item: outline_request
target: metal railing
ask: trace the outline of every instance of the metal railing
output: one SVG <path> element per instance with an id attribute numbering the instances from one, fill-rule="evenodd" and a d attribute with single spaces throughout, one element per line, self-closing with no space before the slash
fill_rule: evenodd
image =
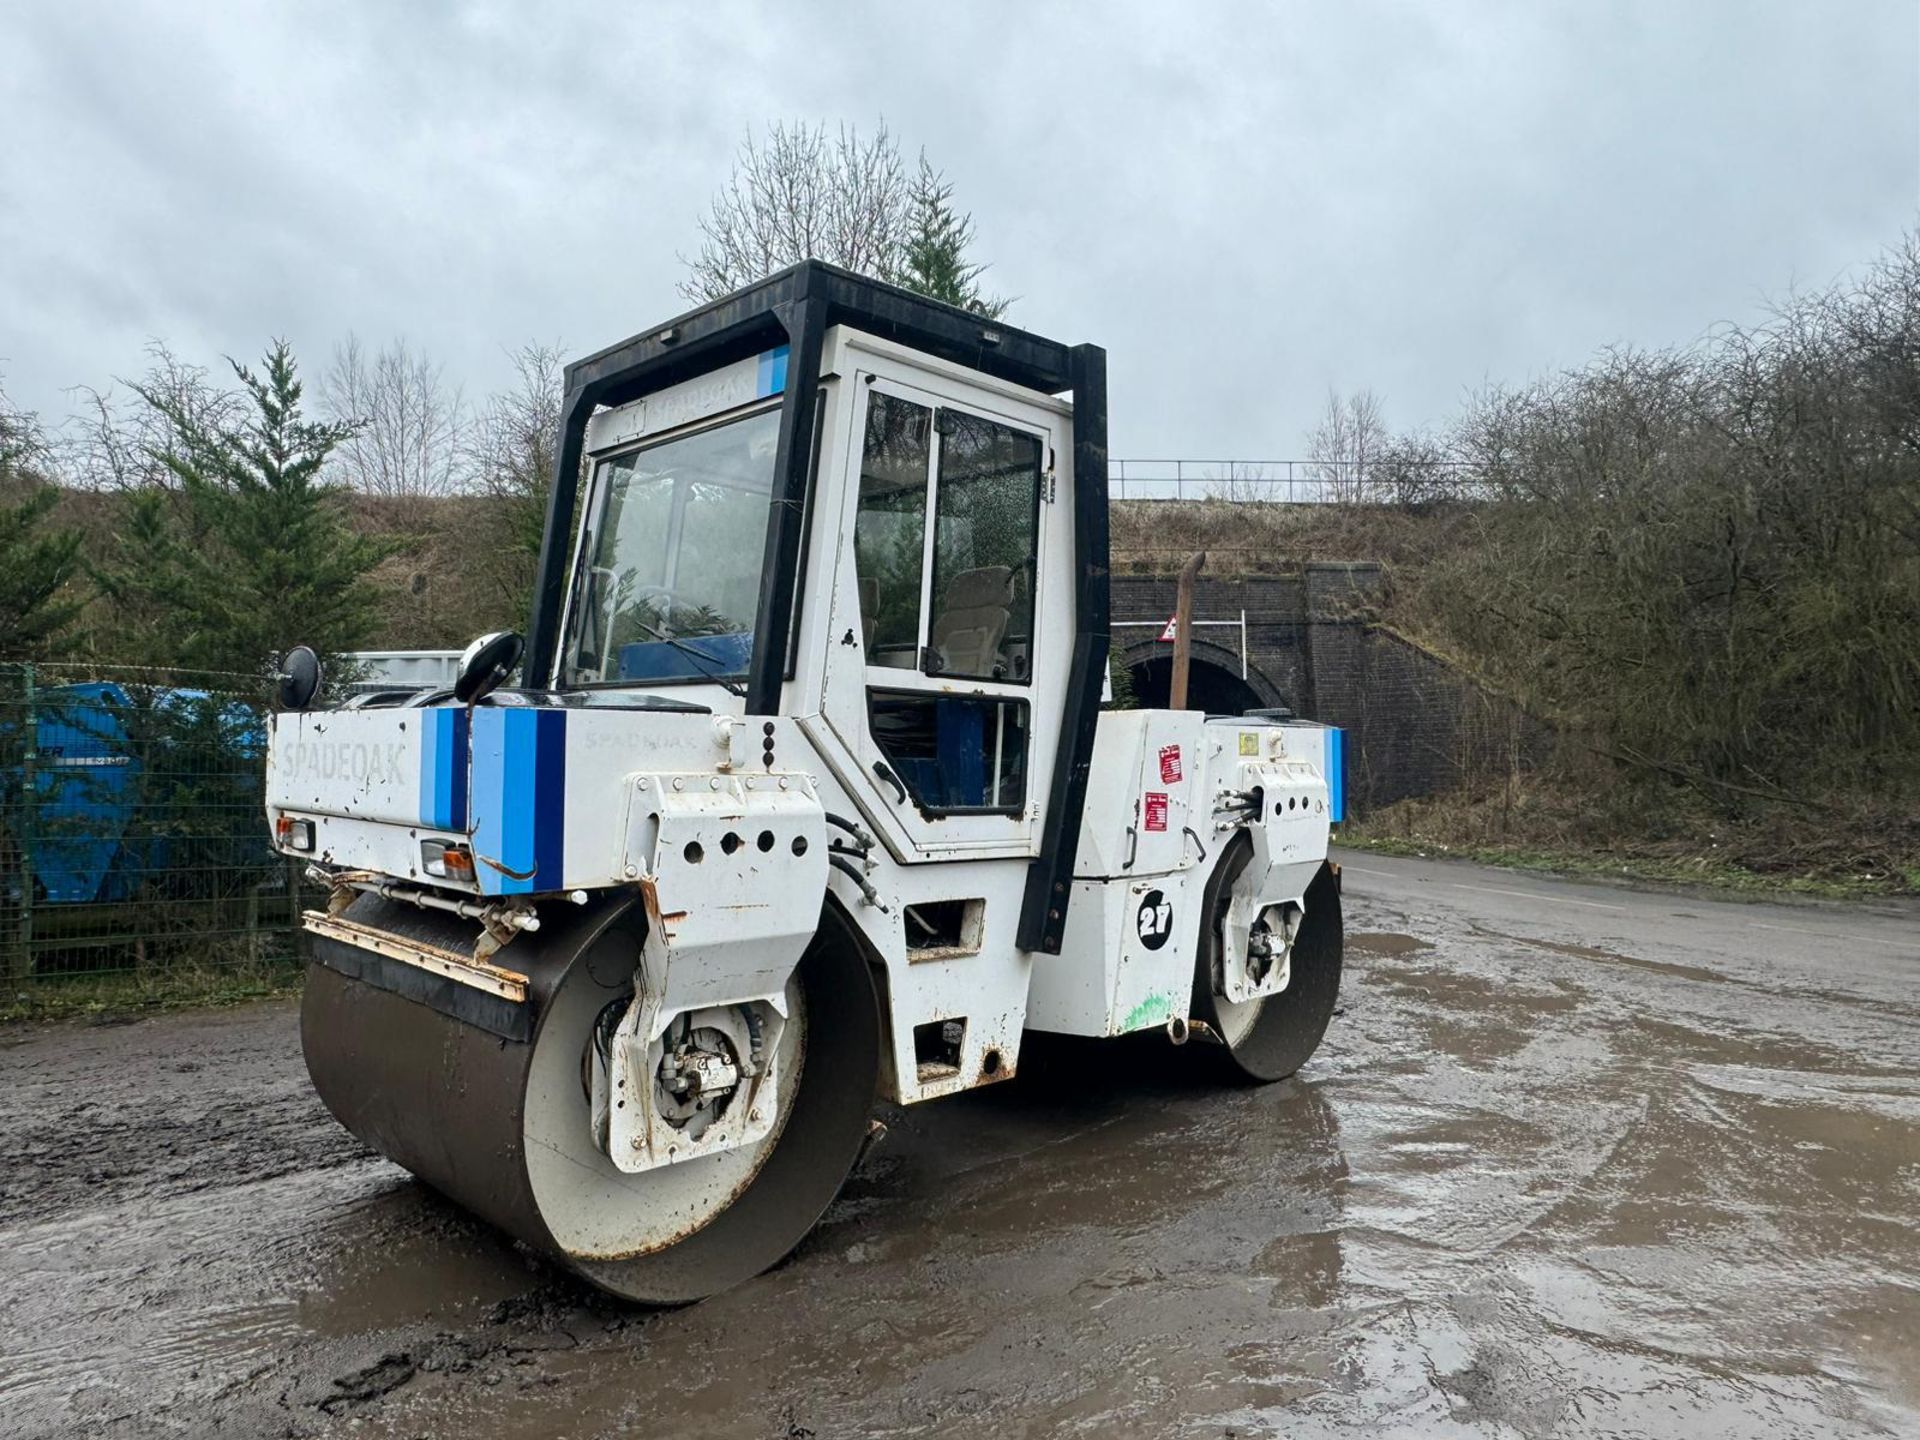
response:
<path id="1" fill-rule="evenodd" d="M 150 970 L 186 957 L 196 964 L 255 961 L 293 952 L 301 905 L 311 901 L 296 867 L 271 850 L 263 807 L 265 710 L 260 692 L 247 677 L 101 667 L 0 663 L 0 976 L 11 983 L 50 976 Z"/>
<path id="2" fill-rule="evenodd" d="M 1392 504 L 1472 495 L 1476 487 L 1473 467 L 1455 460 L 1388 465 L 1372 461 L 1109 459 L 1109 494 L 1111 500 L 1225 501 L 1308 504 Z"/>

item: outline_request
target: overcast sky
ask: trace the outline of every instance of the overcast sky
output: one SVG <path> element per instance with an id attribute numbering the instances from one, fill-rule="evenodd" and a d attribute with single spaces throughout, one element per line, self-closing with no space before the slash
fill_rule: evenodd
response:
<path id="1" fill-rule="evenodd" d="M 200 362 L 257 355 L 270 335 L 286 335 L 313 374 L 348 331 L 374 343 L 401 334 L 441 359 L 471 397 L 504 381 L 507 347 L 543 338 L 581 355 L 677 313 L 680 262 L 744 132 L 777 118 L 887 124 L 946 170 L 975 221 L 992 288 L 1019 297 L 1009 319 L 1057 338 L 1109 347 L 1114 454 L 1253 459 L 1296 455 L 1328 388 L 1373 387 L 1397 427 L 1443 422 L 1470 388 L 1575 364 L 1607 343 L 1685 344 L 1718 322 L 1758 319 L 1771 295 L 1827 283 L 1913 226 L 1920 203 L 1920 6 L 1915 1 L 1361 4 L 864 4 L 213 3 L 198 0 L 0 0 L 0 375 L 14 402 L 57 417 L 72 386 L 137 373 L 151 336 Z"/>

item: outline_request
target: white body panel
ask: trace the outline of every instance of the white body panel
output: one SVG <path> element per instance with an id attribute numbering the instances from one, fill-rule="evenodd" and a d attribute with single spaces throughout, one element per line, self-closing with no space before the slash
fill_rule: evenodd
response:
<path id="1" fill-rule="evenodd" d="M 741 1036 L 736 1054 L 750 1053 L 752 1030 L 759 1029 L 764 1052 L 773 1054 L 789 1010 L 786 986 L 815 929 L 828 864 L 826 821 L 811 781 L 803 774 L 693 774 L 658 772 L 628 778 L 622 874 L 637 876 L 649 923 L 640 961 L 639 1001 L 625 1015 L 610 1052 L 609 1154 L 622 1170 L 638 1171 L 756 1142 L 768 1134 L 777 1108 L 778 1076 L 769 1069 L 744 1073 L 748 1104 L 731 1106 L 696 1139 L 662 1120 L 652 1101 L 665 1033 L 678 1017 Z"/>
<path id="2" fill-rule="evenodd" d="M 1274 905 L 1300 901 L 1328 853 L 1327 785 L 1315 762 L 1289 756 L 1289 748 L 1321 752 L 1321 728 L 1204 718 L 1195 712 L 1137 711 L 1102 714 L 1075 890 L 1060 956 L 1037 957 L 1026 1016 L 1028 1028 L 1091 1036 L 1117 1035 L 1186 1017 L 1199 956 L 1204 890 L 1228 843 L 1245 829 L 1254 851 L 1235 902 L 1255 915 Z M 1251 824 L 1221 813 L 1222 797 L 1256 791 L 1261 795 L 1261 819 Z M 1285 969 L 1279 966 L 1263 985 L 1243 986 L 1230 980 L 1228 996 L 1236 1001 L 1285 989 Z"/>
<path id="3" fill-rule="evenodd" d="M 1123 878 L 1185 869 L 1213 846 L 1207 835 L 1211 823 L 1202 762 L 1206 724 L 1203 714 L 1189 711 L 1138 710 L 1102 713 L 1098 729 L 1075 873 L 1078 878 Z"/>
<path id="4" fill-rule="evenodd" d="M 799 649 L 800 661 L 785 704 L 799 715 L 820 719 L 808 728 L 825 760 L 846 782 L 849 797 L 894 859 L 906 865 L 957 857 L 987 858 L 1035 855 L 1040 808 L 1052 774 L 1072 642 L 1071 528 L 1062 496 L 1070 493 L 1070 410 L 1064 404 L 860 333 L 837 328 L 830 332 L 823 369 L 842 378 L 829 409 L 840 437 L 863 435 L 870 396 L 888 394 L 919 404 L 987 418 L 1040 439 L 1051 459 L 1045 498 L 1039 506 L 1030 680 L 1020 683 L 932 676 L 874 663 L 865 646 L 854 548 L 843 540 L 855 531 L 861 451 L 843 440 L 832 464 L 840 479 L 814 517 L 810 542 L 824 577 L 831 562 L 831 587 L 812 598 Z M 868 725 L 868 693 L 874 689 L 890 693 L 1002 698 L 1027 704 L 1031 718 L 1024 805 L 1017 815 L 953 814 L 930 819 L 873 777 L 873 765 L 885 759 Z"/>
<path id="5" fill-rule="evenodd" d="M 762 776 L 789 770 L 784 757 L 806 758 L 794 780 L 810 785 L 813 766 L 793 721 L 782 719 L 754 726 L 735 716 L 616 708 L 483 706 L 468 710 L 451 706 L 278 714 L 269 725 L 267 803 L 270 818 L 287 815 L 316 821 L 315 860 L 419 881 L 423 838 L 461 839 L 474 845 L 477 879 L 459 889 L 481 896 L 539 894 L 625 885 L 639 876 L 627 852 L 627 795 L 631 778 L 658 772 L 698 775 L 700 784 L 718 786 L 751 767 Z M 764 765 L 764 740 L 774 740 L 775 766 Z"/>

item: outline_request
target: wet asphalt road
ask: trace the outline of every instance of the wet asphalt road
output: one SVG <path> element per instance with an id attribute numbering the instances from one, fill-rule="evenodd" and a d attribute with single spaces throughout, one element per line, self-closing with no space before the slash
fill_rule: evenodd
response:
<path id="1" fill-rule="evenodd" d="M 339 1132 L 306 1089 L 291 1006 L 0 1034 L 0 1432 L 7 1435 L 572 1436 L 1125 1435 L 1920 1436 L 1920 910 L 1734 904 L 1363 855 L 1347 857 L 1349 963 L 1344 1013 L 1300 1080 L 1260 1090 L 1212 1090 L 1164 1040 L 1032 1049 L 1012 1085 L 904 1113 L 794 1260 L 746 1287 L 679 1313 L 624 1312 L 514 1249 Z"/>

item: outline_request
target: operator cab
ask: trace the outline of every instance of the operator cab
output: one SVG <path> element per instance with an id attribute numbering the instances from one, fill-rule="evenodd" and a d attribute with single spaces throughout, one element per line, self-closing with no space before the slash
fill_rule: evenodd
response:
<path id="1" fill-rule="evenodd" d="M 963 390 L 930 359 L 845 326 L 832 327 L 823 344 L 817 461 L 809 470 L 803 565 L 814 556 L 833 585 L 820 605 L 799 603 L 797 652 L 789 673 L 805 694 L 857 661 L 861 684 L 846 690 L 834 719 L 862 772 L 882 764 L 895 795 L 931 817 L 977 812 L 1019 817 L 1028 806 L 1036 656 L 1053 652 L 1057 691 L 1072 632 L 1042 638 L 1035 623 L 1043 550 L 1068 408 L 1045 394 L 982 390 L 976 373 Z M 590 468 L 554 690 L 647 692 L 741 714 L 763 588 L 789 346 L 781 345 L 594 415 L 585 429 Z M 826 615 L 851 617 L 833 636 Z"/>
<path id="2" fill-rule="evenodd" d="M 603 392 L 576 425 L 585 480 L 569 567 L 543 580 L 565 595 L 557 636 L 545 639 L 538 615 L 526 684 L 564 694 L 622 694 L 697 703 L 720 715 L 795 716 L 835 770 L 849 778 L 864 816 L 900 860 L 1036 858 L 1071 692 L 1087 715 L 1096 710 L 1104 666 L 1076 675 L 1078 595 L 1071 459 L 1076 436 L 1066 349 L 916 298 L 912 344 L 888 337 L 889 290 L 812 263 L 785 277 L 848 302 L 822 304 L 816 361 L 800 364 L 794 334 L 772 329 L 761 347 L 715 341 L 696 359 L 691 335 L 675 325 L 606 354 L 648 350 L 655 367 L 681 362 L 666 382 Z M 953 332 L 929 344 L 929 315 Z M 811 433 L 797 451 L 796 420 Z M 762 633 L 776 615 L 786 634 Z M 1082 423 L 1105 422 L 1089 404 Z"/>

